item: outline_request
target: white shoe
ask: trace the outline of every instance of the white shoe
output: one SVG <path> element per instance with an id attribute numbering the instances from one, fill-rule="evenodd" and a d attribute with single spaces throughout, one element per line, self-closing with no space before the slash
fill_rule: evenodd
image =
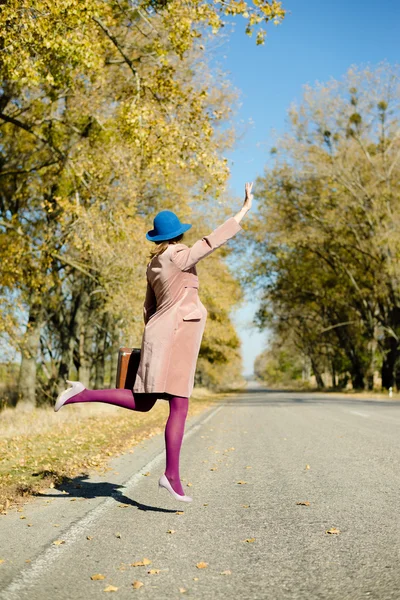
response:
<path id="1" fill-rule="evenodd" d="M 164 474 L 160 477 L 159 482 L 159 490 L 163 487 L 168 490 L 175 499 L 178 500 L 186 502 L 191 502 L 192 498 L 188 496 L 184 495 L 180 495 L 175 492 L 166 476 Z"/>
<path id="2" fill-rule="evenodd" d="M 86 389 L 84 385 L 80 382 L 74 382 L 67 380 L 66 381 L 73 386 L 67 389 L 60 393 L 57 399 L 54 407 L 54 411 L 57 412 L 64 404 L 68 399 L 76 395 Z"/>

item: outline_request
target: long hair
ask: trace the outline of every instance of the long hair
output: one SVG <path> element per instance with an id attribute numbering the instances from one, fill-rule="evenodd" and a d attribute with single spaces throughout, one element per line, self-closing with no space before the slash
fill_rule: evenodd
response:
<path id="1" fill-rule="evenodd" d="M 154 257 L 160 255 L 168 248 L 169 244 L 175 244 L 180 242 L 183 238 L 184 234 L 183 233 L 178 236 L 169 240 L 157 242 L 154 243 L 154 247 L 150 250 L 150 252 L 149 256 L 150 260 Z"/>

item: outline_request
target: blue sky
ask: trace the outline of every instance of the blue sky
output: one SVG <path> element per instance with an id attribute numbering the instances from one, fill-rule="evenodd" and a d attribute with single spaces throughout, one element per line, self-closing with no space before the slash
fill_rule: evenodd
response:
<path id="1" fill-rule="evenodd" d="M 384 60 L 394 64 L 399 62 L 400 52 L 400 0 L 383 0 L 379 3 L 368 0 L 324 2 L 320 0 L 310 0 L 303 2 L 292 0 L 283 0 L 284 7 L 290 12 L 280 26 L 269 26 L 265 45 L 256 47 L 255 37 L 249 38 L 244 33 L 245 19 L 235 19 L 235 31 L 219 49 L 215 56 L 235 87 L 241 89 L 240 108 L 235 118 L 239 128 L 245 132 L 229 155 L 231 171 L 230 187 L 233 195 L 242 198 L 245 181 L 251 181 L 263 173 L 264 167 L 268 160 L 268 150 L 274 145 L 272 131 L 278 133 L 285 131 L 287 110 L 293 101 L 301 102 L 303 85 L 326 81 L 332 78 L 341 79 L 351 65 L 373 66 Z M 244 363 L 244 374 L 251 374 L 255 357 L 267 344 L 267 332 L 261 333 L 249 327 L 257 304 L 249 300 L 246 305 L 235 313 L 234 320 L 241 340 Z"/>

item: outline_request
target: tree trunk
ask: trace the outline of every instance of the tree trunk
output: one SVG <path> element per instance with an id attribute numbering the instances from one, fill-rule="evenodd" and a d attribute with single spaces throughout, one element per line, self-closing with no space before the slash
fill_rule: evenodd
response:
<path id="1" fill-rule="evenodd" d="M 312 370 L 316 378 L 316 380 L 318 388 L 325 388 L 325 385 L 322 376 L 317 367 L 316 362 L 311 356 L 310 358 L 311 362 Z"/>
<path id="2" fill-rule="evenodd" d="M 304 382 L 308 382 L 310 381 L 311 373 L 311 369 L 310 360 L 308 356 L 304 354 L 302 356 L 302 381 Z"/>
<path id="3" fill-rule="evenodd" d="M 374 375 L 376 371 L 377 356 L 378 340 L 378 329 L 376 325 L 373 330 L 373 336 L 371 340 L 368 345 L 368 349 L 370 360 L 366 374 L 367 390 L 373 390 L 374 386 Z"/>
<path id="4" fill-rule="evenodd" d="M 398 354 L 398 357 L 395 366 L 395 380 L 396 388 L 399 393 L 400 389 L 400 354 Z"/>
<path id="5" fill-rule="evenodd" d="M 110 361 L 110 386 L 113 388 L 116 384 L 117 369 L 118 361 L 118 353 L 120 345 L 118 330 L 115 322 L 113 326 L 112 341 Z"/>
<path id="6" fill-rule="evenodd" d="M 382 388 L 388 389 L 394 386 L 395 380 L 395 368 L 399 353 L 398 343 L 394 337 L 390 337 L 385 339 L 384 343 L 385 353 L 383 360 L 381 375 L 382 375 Z"/>
<path id="7" fill-rule="evenodd" d="M 97 354 L 95 366 L 95 388 L 100 389 L 104 388 L 105 372 L 105 361 L 107 345 L 108 328 L 109 322 L 108 314 L 105 312 L 102 322 L 102 326 L 99 332 L 98 337 L 97 350 Z"/>
<path id="8" fill-rule="evenodd" d="M 364 375 L 364 373 L 362 369 L 356 370 L 353 364 L 352 368 L 351 377 L 353 389 L 358 389 L 363 390 L 365 386 Z"/>
<path id="9" fill-rule="evenodd" d="M 19 399 L 18 406 L 27 409 L 33 409 L 36 404 L 36 384 L 37 362 L 37 356 L 39 348 L 41 330 L 43 325 L 42 314 L 42 307 L 33 305 L 30 311 L 27 329 L 21 349 L 21 359 L 18 383 L 18 395 Z"/>
<path id="10" fill-rule="evenodd" d="M 350 373 L 353 389 L 364 389 L 365 385 L 365 381 L 366 367 L 363 361 L 362 354 L 363 356 L 363 348 L 356 342 L 356 338 L 349 328 L 345 327 L 338 327 L 335 333 L 339 341 L 339 344 L 345 353 L 350 363 Z"/>
<path id="11" fill-rule="evenodd" d="M 90 387 L 90 376 L 91 366 L 93 359 L 93 346 L 95 330 L 92 322 L 87 321 L 81 328 L 80 335 L 79 354 L 80 356 L 78 378 L 86 387 Z"/>
<path id="12" fill-rule="evenodd" d="M 78 293 L 76 297 L 68 319 L 62 323 L 61 338 L 61 356 L 58 375 L 58 391 L 65 390 L 65 381 L 69 376 L 73 363 L 73 354 L 76 343 L 79 343 L 79 333 L 84 313 L 84 309 L 88 302 L 89 297 L 87 292 L 83 291 Z"/>
<path id="13" fill-rule="evenodd" d="M 337 382 L 336 375 L 335 362 L 333 358 L 331 360 L 331 371 L 332 383 L 332 387 L 335 388 L 337 387 Z"/>

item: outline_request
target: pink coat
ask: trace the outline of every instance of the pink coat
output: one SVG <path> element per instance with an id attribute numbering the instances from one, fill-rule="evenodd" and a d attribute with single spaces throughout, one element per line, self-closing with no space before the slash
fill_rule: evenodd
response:
<path id="1" fill-rule="evenodd" d="M 165 392 L 177 396 L 190 397 L 193 389 L 196 365 L 208 312 L 198 296 L 199 281 L 196 270 L 196 263 L 210 254 L 243 228 L 231 217 L 209 234 L 197 241 L 190 247 L 182 243 L 172 244 L 160 255 L 153 258 L 147 266 L 147 290 L 143 310 L 145 326 L 141 346 L 141 357 L 135 382 L 132 392 L 141 393 Z"/>

